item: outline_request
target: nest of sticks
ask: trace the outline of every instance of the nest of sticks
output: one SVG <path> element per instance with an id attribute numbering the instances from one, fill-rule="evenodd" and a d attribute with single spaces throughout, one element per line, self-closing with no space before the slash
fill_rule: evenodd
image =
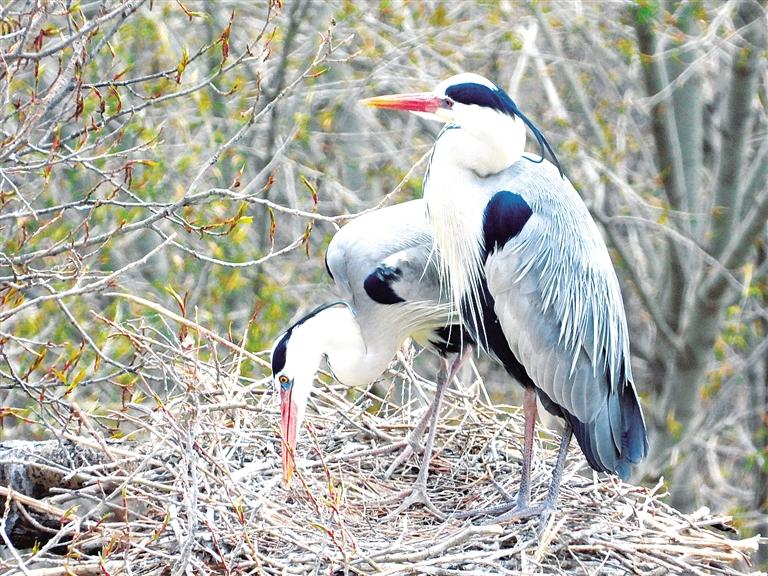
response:
<path id="1" fill-rule="evenodd" d="M 297 456 L 298 468 L 290 488 L 282 484 L 277 426 L 280 408 L 267 378 L 246 388 L 233 379 L 182 363 L 165 362 L 165 369 L 175 370 L 185 388 L 165 400 L 132 405 L 120 415 L 134 430 L 120 441 L 103 439 L 85 408 L 77 413 L 79 433 L 63 434 L 62 439 L 86 453 L 70 468 L 56 463 L 68 483 L 39 499 L 12 493 L 9 500 L 38 518 L 47 517 L 48 540 L 28 549 L 15 548 L 1 560 L 7 570 L 41 576 L 76 574 L 511 574 L 527 573 L 568 574 L 747 574 L 758 538 L 740 539 L 728 526 L 729 518 L 700 513 L 688 517 L 665 505 L 660 485 L 653 490 L 590 474 L 576 446 L 569 455 L 557 512 L 542 526 L 538 518 L 498 525 L 485 518 L 439 520 L 419 505 L 392 516 L 418 472 L 420 457 L 411 455 L 387 481 L 383 474 L 405 446 L 405 437 L 423 412 L 431 386 L 406 364 L 397 364 L 385 378 L 392 396 L 417 398 L 404 404 L 375 397 L 370 390 L 352 392 L 326 378 L 315 391 Z M 521 458 L 522 416 L 516 409 L 491 406 L 479 377 L 469 387 L 454 387 L 447 393 L 438 428 L 428 487 L 433 502 L 447 514 L 504 503 L 504 492 L 516 494 Z M 544 498 L 555 457 L 557 435 L 539 428 L 533 471 L 533 502 Z"/>

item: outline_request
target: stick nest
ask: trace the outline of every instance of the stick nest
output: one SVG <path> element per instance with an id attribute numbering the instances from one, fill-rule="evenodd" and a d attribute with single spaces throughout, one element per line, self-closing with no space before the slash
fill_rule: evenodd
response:
<path id="1" fill-rule="evenodd" d="M 69 442 L 91 453 L 90 464 L 79 462 L 65 476 L 80 481 L 78 489 L 60 488 L 47 498 L 25 500 L 26 509 L 60 517 L 49 541 L 40 548 L 14 551 L 16 566 L 31 574 L 525 574 L 742 574 L 749 571 L 749 556 L 757 547 L 757 538 L 740 540 L 727 529 L 729 519 L 702 512 L 687 517 L 663 503 L 661 486 L 650 489 L 591 474 L 576 446 L 569 455 L 557 512 L 542 526 L 537 518 L 502 525 L 485 523 L 489 518 L 439 520 L 419 505 L 390 517 L 418 473 L 420 459 L 413 455 L 386 481 L 383 474 L 405 445 L 404 439 L 424 410 L 424 401 L 398 402 L 376 399 L 371 392 L 351 392 L 333 383 L 317 385 L 297 453 L 298 471 L 289 488 L 281 480 L 278 401 L 267 379 L 245 389 L 232 379 L 195 366 L 166 364 L 187 387 L 167 400 L 135 404 L 120 412 L 123 429 L 129 423 L 135 430 L 120 441 L 104 440 L 91 412 L 81 409 L 79 433 L 62 435 Z M 504 492 L 516 494 L 521 459 L 522 417 L 518 410 L 492 407 L 478 377 L 471 387 L 449 390 L 441 415 L 428 485 L 431 500 L 447 514 L 504 503 Z M 556 436 L 539 428 L 533 469 L 533 502 L 544 499 L 555 457 Z M 389 372 L 384 382 L 398 382 L 389 388 L 429 396 L 430 384 L 415 375 L 409 365 Z M 15 563 L 6 555 L 6 567 Z"/>

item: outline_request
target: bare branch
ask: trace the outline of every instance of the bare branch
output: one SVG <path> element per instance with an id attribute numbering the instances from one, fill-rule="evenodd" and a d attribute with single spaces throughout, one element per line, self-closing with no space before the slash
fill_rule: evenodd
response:
<path id="1" fill-rule="evenodd" d="M 742 199 L 740 183 L 748 141 L 751 132 L 753 116 L 751 112 L 753 97 L 756 91 L 758 74 L 763 66 L 768 34 L 765 25 L 765 10 L 754 0 L 739 1 L 736 12 L 742 33 L 735 41 L 735 53 L 733 57 L 728 95 L 725 105 L 726 109 L 720 133 L 721 140 L 719 162 L 715 183 L 715 199 L 709 248 L 711 253 L 717 257 L 721 255 L 731 240 L 733 231 L 740 219 Z"/>
<path id="2" fill-rule="evenodd" d="M 580 117 L 584 119 L 593 139 L 597 142 L 601 151 L 607 151 L 608 144 L 594 114 L 594 108 L 590 104 L 581 82 L 579 82 L 572 67 L 565 65 L 559 67 L 569 89 L 575 96 Z M 565 60 L 559 40 L 552 30 L 547 20 L 542 13 L 538 3 L 530 2 L 529 4 L 542 28 L 543 33 L 559 60 Z"/>
<path id="3" fill-rule="evenodd" d="M 169 244 L 175 236 L 174 234 L 162 242 L 141 258 L 130 263 L 104 277 L 85 286 L 74 288 L 61 292 L 56 292 L 25 301 L 17 306 L 0 313 L 0 322 L 4 322 L 21 311 L 38 305 L 43 302 L 51 300 L 61 299 L 93 292 L 97 291 L 106 287 L 119 276 L 144 264 Z"/>
<path id="4" fill-rule="evenodd" d="M 666 194 L 672 208 L 679 211 L 687 212 L 683 164 L 674 115 L 671 104 L 671 97 L 652 106 L 652 120 L 654 139 L 656 143 L 658 170 L 665 188 Z M 637 35 L 640 58 L 647 93 L 651 95 L 661 92 L 669 83 L 664 65 L 655 56 L 659 50 L 657 37 L 653 28 L 654 18 L 642 13 L 640 8 L 636 6 L 630 10 Z"/>
<path id="5" fill-rule="evenodd" d="M 116 8 L 100 17 L 94 19 L 71 35 L 49 46 L 44 50 L 33 52 L 0 53 L 0 58 L 9 61 L 19 60 L 23 59 L 28 60 L 38 60 L 54 54 L 70 46 L 77 40 L 85 37 L 102 24 L 118 16 L 131 13 L 138 9 L 147 0 L 121 0 L 122 3 Z"/>

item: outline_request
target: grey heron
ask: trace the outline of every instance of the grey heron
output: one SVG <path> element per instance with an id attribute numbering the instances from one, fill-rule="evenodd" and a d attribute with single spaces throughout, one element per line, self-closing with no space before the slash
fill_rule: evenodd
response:
<path id="1" fill-rule="evenodd" d="M 619 283 L 606 246 L 581 197 L 566 177 L 544 136 L 502 89 L 480 75 L 463 73 L 441 82 L 432 92 L 373 97 L 363 101 L 373 107 L 406 110 L 446 123 L 434 144 L 422 188 L 436 246 L 441 255 L 441 274 L 469 332 L 524 388 L 525 431 L 522 474 L 516 502 L 507 506 L 499 521 L 551 512 L 555 508 L 568 445 L 573 434 L 592 469 L 628 478 L 632 465 L 646 457 L 648 444 L 643 415 L 631 373 L 628 331 Z M 530 502 L 530 471 L 538 395 L 545 409 L 564 420 L 562 440 L 546 499 L 535 507 Z M 543 155 L 538 161 L 524 155 L 527 125 L 534 133 Z M 543 159 L 548 152 L 555 165 Z"/>
<path id="2" fill-rule="evenodd" d="M 414 200 L 367 213 L 351 221 L 335 234 L 326 251 L 326 268 L 345 300 L 323 305 L 301 318 L 275 340 L 271 356 L 274 383 L 280 388 L 281 404 L 282 462 L 285 483 L 289 482 L 295 466 L 293 454 L 316 372 L 324 356 L 336 380 L 350 386 L 363 386 L 372 382 L 382 374 L 407 338 L 440 353 L 440 368 L 434 402 L 414 431 L 414 435 L 422 433 L 427 424 L 431 422 L 419 475 L 410 493 L 398 495 L 403 504 L 396 512 L 416 502 L 422 502 L 436 515 L 443 516 L 426 495 L 426 481 L 439 408 L 445 386 L 457 372 L 472 342 L 459 326 L 451 326 L 455 317 L 446 298 L 441 298 L 438 272 L 423 200 Z M 449 368 L 447 354 L 459 353 Z"/>

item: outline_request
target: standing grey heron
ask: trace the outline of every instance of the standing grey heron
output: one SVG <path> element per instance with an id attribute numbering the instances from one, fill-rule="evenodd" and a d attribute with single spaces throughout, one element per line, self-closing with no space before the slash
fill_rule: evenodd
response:
<path id="1" fill-rule="evenodd" d="M 441 255 L 441 272 L 467 329 L 524 387 L 525 432 L 521 480 L 516 502 L 507 506 L 499 521 L 551 512 L 555 507 L 570 437 L 574 434 L 590 466 L 597 471 L 614 473 L 627 480 L 633 465 L 646 457 L 648 445 L 644 418 L 631 375 L 628 330 L 619 284 L 605 244 L 582 199 L 564 175 L 546 139 L 503 90 L 482 76 L 464 73 L 441 82 L 432 92 L 374 97 L 363 101 L 370 106 L 411 111 L 446 124 L 434 144 L 423 187 L 435 244 Z M 530 504 L 530 471 L 538 395 L 545 409 L 564 420 L 562 439 L 547 496 L 541 505 Z M 548 152 L 557 166 L 543 159 L 525 158 L 526 125 L 533 131 L 543 155 Z"/>
<path id="2" fill-rule="evenodd" d="M 363 386 L 372 382 L 382 374 L 407 338 L 440 353 L 440 364 L 435 397 L 428 412 L 414 430 L 412 438 L 421 433 L 431 423 L 419 475 L 409 494 L 398 494 L 398 500 L 405 499 L 396 512 L 416 502 L 424 503 L 437 516 L 443 515 L 430 501 L 426 492 L 426 481 L 439 408 L 445 387 L 457 372 L 472 343 L 458 325 L 451 325 L 456 318 L 446 298 L 441 297 L 436 257 L 431 254 L 433 244 L 423 200 L 414 200 L 367 213 L 351 221 L 335 234 L 326 252 L 326 268 L 345 300 L 320 306 L 296 322 L 277 338 L 272 349 L 271 359 L 274 383 L 280 388 L 281 405 L 282 463 L 285 483 L 289 482 L 295 466 L 293 454 L 316 372 L 324 356 L 336 380 L 350 386 Z M 449 368 L 446 356 L 457 352 L 456 358 Z"/>

